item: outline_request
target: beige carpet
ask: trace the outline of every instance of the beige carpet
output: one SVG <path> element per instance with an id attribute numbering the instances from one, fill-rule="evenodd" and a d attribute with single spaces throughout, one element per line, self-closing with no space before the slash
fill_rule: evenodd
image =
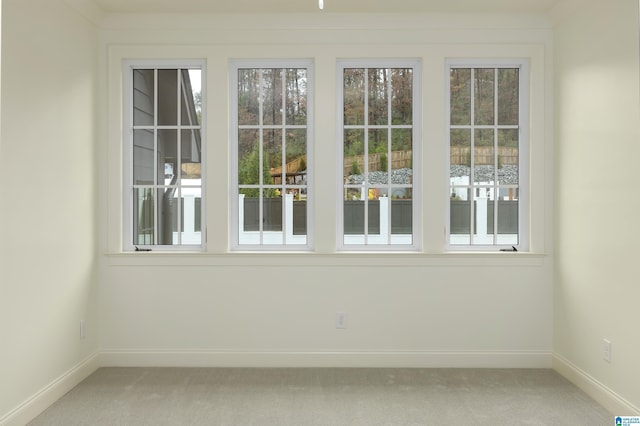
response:
<path id="1" fill-rule="evenodd" d="M 226 369 L 204 368 L 101 368 L 30 423 L 34 425 L 235 425 L 251 426 L 360 425 L 365 426 L 388 425 L 551 425 L 602 426 L 614 424 L 612 415 L 576 387 L 551 370 L 471 369 Z"/>

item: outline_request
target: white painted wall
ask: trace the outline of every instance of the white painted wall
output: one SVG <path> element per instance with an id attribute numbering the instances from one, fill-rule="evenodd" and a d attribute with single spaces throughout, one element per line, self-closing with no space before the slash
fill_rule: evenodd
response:
<path id="1" fill-rule="evenodd" d="M 98 349 L 98 312 L 96 274 L 96 173 L 95 169 L 96 83 L 97 68 L 96 55 L 97 31 L 84 19 L 57 0 L 4 0 L 2 6 L 2 123 L 0 163 L 0 208 L 2 212 L 0 244 L 0 270 L 0 424 L 23 424 L 71 384 L 74 371 Z M 39 398 L 31 399 L 61 377 L 68 380 L 54 392 Z M 86 319 L 87 338 L 80 341 L 79 320 Z"/>
<path id="2" fill-rule="evenodd" d="M 554 350 L 558 357 L 558 365 L 593 379 L 634 405 L 640 408 L 640 350 L 638 304 L 640 297 L 637 272 L 640 232 L 637 174 L 640 155 L 640 112 L 638 50 L 638 0 L 587 1 L 576 15 L 561 22 L 555 30 L 556 121 L 557 125 L 556 154 L 557 193 L 555 198 L 556 236 L 556 263 L 554 301 Z M 612 341 L 612 360 L 610 364 L 603 360 L 602 338 Z M 596 232 L 592 232 L 594 224 L 599 224 Z"/>
<path id="3" fill-rule="evenodd" d="M 551 32 L 549 21 L 540 17 L 509 17 L 350 15 L 315 14 L 311 15 L 215 17 L 211 16 L 111 16 L 106 19 L 99 52 L 104 55 L 104 94 L 108 110 L 100 147 L 101 240 L 100 275 L 101 360 L 107 365 L 235 365 L 504 366 L 550 366 L 552 338 L 551 176 L 546 171 L 552 164 Z M 336 61 L 340 58 L 418 58 L 422 60 L 423 114 L 423 168 L 423 252 L 408 254 L 340 254 L 335 252 L 336 160 Z M 229 128 L 228 63 L 233 58 L 312 58 L 315 68 L 315 139 L 314 164 L 316 188 L 316 252 L 301 254 L 259 254 L 229 253 Z M 532 113 L 531 242 L 533 253 L 444 254 L 444 206 L 448 199 L 445 126 L 445 59 L 458 57 L 529 58 L 531 62 Z M 122 253 L 122 200 L 121 71 L 124 58 L 204 58 L 207 62 L 207 197 L 208 247 L 203 254 Z M 349 329 L 335 330 L 335 313 L 348 312 Z"/>

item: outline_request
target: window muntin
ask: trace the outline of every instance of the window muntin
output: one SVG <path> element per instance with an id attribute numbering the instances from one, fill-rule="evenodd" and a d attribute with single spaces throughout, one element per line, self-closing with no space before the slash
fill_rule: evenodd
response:
<path id="1" fill-rule="evenodd" d="M 155 249 L 174 249 L 203 246 L 202 228 L 203 162 L 202 113 L 202 64 L 162 64 L 142 62 L 125 64 L 125 128 L 126 132 L 125 169 L 125 182 L 127 186 L 125 204 L 125 215 L 130 222 L 125 221 L 125 251 L 143 246 Z"/>
<path id="2" fill-rule="evenodd" d="M 232 182 L 234 189 L 231 202 L 233 220 L 232 249 L 281 249 L 292 250 L 309 248 L 311 243 L 310 229 L 311 201 L 309 160 L 311 127 L 310 123 L 311 91 L 311 64 L 307 61 L 288 61 L 279 63 L 239 62 L 232 64 L 232 126 L 234 130 L 232 137 Z"/>
<path id="3" fill-rule="evenodd" d="M 526 215 L 528 203 L 522 193 L 527 179 L 525 163 L 528 143 L 527 114 L 527 74 L 525 62 L 505 64 L 449 64 L 449 191 L 449 212 L 448 243 L 452 248 L 473 247 L 478 248 L 500 246 L 521 248 L 526 247 Z"/>
<path id="4" fill-rule="evenodd" d="M 418 124 L 415 118 L 419 116 L 418 63 L 414 61 L 376 62 L 344 62 L 339 64 L 340 87 L 339 124 L 340 182 L 338 210 L 339 214 L 339 249 L 397 249 L 418 248 L 418 210 L 417 171 L 414 167 L 419 137 Z"/>

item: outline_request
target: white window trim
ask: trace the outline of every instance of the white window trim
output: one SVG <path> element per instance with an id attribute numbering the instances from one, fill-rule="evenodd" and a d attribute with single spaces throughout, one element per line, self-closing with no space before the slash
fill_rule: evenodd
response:
<path id="1" fill-rule="evenodd" d="M 314 140 L 314 63 L 312 59 L 232 59 L 229 63 L 229 115 L 230 189 L 230 218 L 229 222 L 230 250 L 236 252 L 250 251 L 271 252 L 310 252 L 314 250 L 315 208 L 315 196 L 313 164 Z M 307 72 L 307 162 L 307 227 L 306 244 L 240 244 L 239 239 L 238 149 L 238 113 L 237 109 L 238 95 L 237 91 L 238 79 L 238 70 L 244 68 L 305 68 Z"/>
<path id="2" fill-rule="evenodd" d="M 133 151 L 132 146 L 133 140 L 132 136 L 133 118 L 133 98 L 132 94 L 133 76 L 132 70 L 136 68 L 161 69 L 180 69 L 197 68 L 201 69 L 201 82 L 202 120 L 200 127 L 201 135 L 201 158 L 206 162 L 206 94 L 206 61 L 193 59 L 179 60 L 171 60 L 167 59 L 157 60 L 141 59 L 143 60 L 123 60 L 122 71 L 122 95 L 123 114 L 122 139 L 123 152 L 122 159 L 123 181 L 122 185 L 123 207 L 123 252 L 136 252 L 136 246 L 133 242 L 133 187 L 131 183 L 133 178 Z M 202 167 L 201 174 L 201 244 L 194 245 L 190 244 L 176 245 L 144 245 L 145 250 L 170 252 L 195 251 L 202 252 L 206 250 L 207 229 L 206 218 L 206 167 Z"/>
<path id="3" fill-rule="evenodd" d="M 519 137 L 519 185 L 518 231 L 519 243 L 514 247 L 521 252 L 529 251 L 529 240 L 531 231 L 530 218 L 531 199 L 530 188 L 530 132 L 530 117 L 532 109 L 530 91 L 531 78 L 529 60 L 524 58 L 517 59 L 447 59 L 445 70 L 445 89 L 446 103 L 445 108 L 446 120 L 445 124 L 446 146 L 446 175 L 444 181 L 446 185 L 445 196 L 445 251 L 449 252 L 462 251 L 476 251 L 488 252 L 511 248 L 513 246 L 500 244 L 492 245 L 451 244 L 450 235 L 450 115 L 451 98 L 450 93 L 450 69 L 455 68 L 520 68 L 519 95 L 519 128 L 520 132 Z"/>
<path id="4" fill-rule="evenodd" d="M 336 92 L 337 96 L 336 113 L 336 147 L 337 159 L 336 180 L 337 184 L 336 201 L 336 248 L 338 252 L 408 252 L 421 252 L 423 243 L 421 210 L 422 202 L 422 175 L 421 171 L 422 161 L 422 105 L 423 101 L 422 82 L 422 59 L 409 58 L 411 59 L 359 59 L 337 60 L 336 73 Z M 413 68 L 413 105 L 412 138 L 413 177 L 412 182 L 412 244 L 344 244 L 344 200 L 342 195 L 344 190 L 344 156 L 343 152 L 344 134 L 343 120 L 344 98 L 343 76 L 345 68 Z"/>

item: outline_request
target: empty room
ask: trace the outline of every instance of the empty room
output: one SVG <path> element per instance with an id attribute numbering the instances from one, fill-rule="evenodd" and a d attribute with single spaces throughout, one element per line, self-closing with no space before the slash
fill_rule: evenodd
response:
<path id="1" fill-rule="evenodd" d="M 412 424 L 611 424 L 640 421 L 640 296 L 637 270 L 640 230 L 636 159 L 640 159 L 640 24 L 637 0 L 1 0 L 0 228 L 0 426 L 35 424 L 405 425 Z"/>

